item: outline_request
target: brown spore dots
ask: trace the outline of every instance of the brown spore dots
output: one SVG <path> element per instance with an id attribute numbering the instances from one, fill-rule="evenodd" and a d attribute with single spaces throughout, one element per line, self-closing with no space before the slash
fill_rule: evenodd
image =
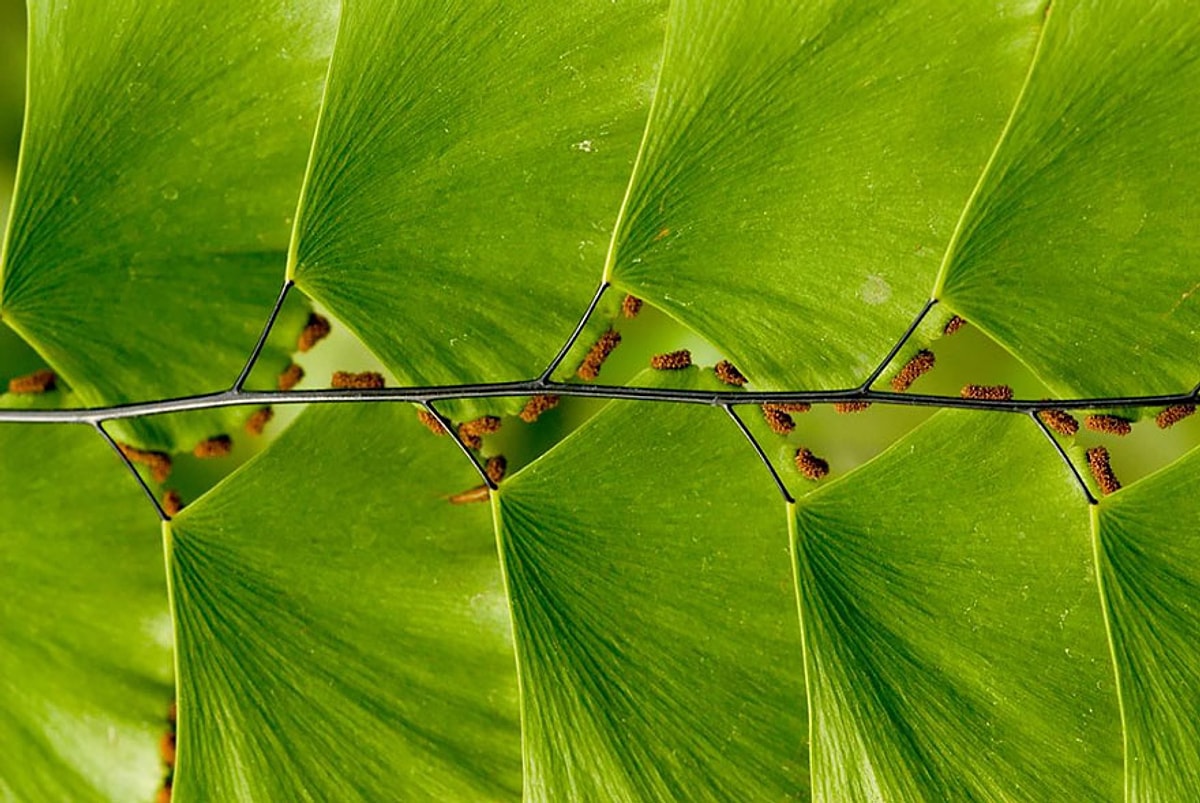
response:
<path id="1" fill-rule="evenodd" d="M 846 402 L 838 402 L 833 404 L 834 411 L 839 414 L 848 414 L 860 412 L 866 410 L 871 406 L 871 402 L 867 401 L 848 401 Z"/>
<path id="2" fill-rule="evenodd" d="M 933 352 L 926 349 L 922 349 L 908 361 L 892 379 L 890 383 L 893 391 L 899 393 L 907 391 L 917 379 L 932 370 L 935 364 L 935 356 Z"/>
<path id="3" fill-rule="evenodd" d="M 330 334 L 331 326 L 328 319 L 314 312 L 309 315 L 305 326 L 298 337 L 296 349 L 300 352 L 307 352 Z"/>
<path id="4" fill-rule="evenodd" d="M 721 360 L 714 365 L 714 372 L 719 380 L 725 384 L 738 387 L 744 386 L 747 382 L 747 378 L 730 362 L 726 360 Z"/>
<path id="5" fill-rule="evenodd" d="M 356 373 L 343 371 L 335 371 L 331 379 L 331 387 L 337 389 L 354 389 L 371 390 L 384 388 L 385 384 L 384 378 L 381 373 L 369 371 Z"/>
<path id="6" fill-rule="evenodd" d="M 1132 422 L 1126 418 L 1109 414 L 1093 414 L 1085 417 L 1084 425 L 1087 429 L 1097 432 L 1121 436 L 1128 435 L 1132 430 Z"/>
<path id="7" fill-rule="evenodd" d="M 943 328 L 943 336 L 949 336 L 954 334 L 962 328 L 967 322 L 961 317 L 957 315 L 953 315 L 946 323 Z"/>
<path id="8" fill-rule="evenodd" d="M 1121 485 L 1111 466 L 1110 455 L 1107 449 L 1101 445 L 1087 449 L 1086 456 L 1090 470 L 1102 494 L 1107 495 L 1120 489 Z"/>
<path id="9" fill-rule="evenodd" d="M 789 435 L 795 428 L 795 423 L 791 415 L 787 412 L 781 409 L 778 405 L 770 404 L 763 404 L 761 407 L 763 417 L 769 428 L 778 435 Z"/>
<path id="10" fill-rule="evenodd" d="M 968 384 L 961 389 L 961 398 L 988 401 L 1011 401 L 1014 396 L 1012 388 L 1006 385 L 988 385 Z"/>
<path id="11" fill-rule="evenodd" d="M 531 397 L 519 414 L 520 419 L 527 423 L 534 423 L 545 412 L 558 406 L 561 398 L 556 395 L 544 394 Z"/>
<path id="12" fill-rule="evenodd" d="M 1038 412 L 1039 419 L 1051 430 L 1064 437 L 1072 437 L 1078 432 L 1079 423 L 1068 411 L 1049 409 Z"/>
<path id="13" fill-rule="evenodd" d="M 232 438 L 228 435 L 222 434 L 207 439 L 197 444 L 193 449 L 193 453 L 197 458 L 206 459 L 220 458 L 228 455 L 232 450 Z"/>
<path id="14" fill-rule="evenodd" d="M 593 345 L 577 370 L 577 376 L 587 381 L 593 380 L 597 378 L 603 363 L 611 353 L 621 342 L 621 335 L 610 327 Z"/>
<path id="15" fill-rule="evenodd" d="M 763 407 L 770 407 L 783 412 L 790 413 L 804 413 L 811 410 L 811 404 L 806 402 L 766 402 Z"/>
<path id="16" fill-rule="evenodd" d="M 499 484 L 506 474 L 507 468 L 507 459 L 502 455 L 496 455 L 491 457 L 486 461 L 485 468 L 485 473 L 493 484 Z"/>
<path id="17" fill-rule="evenodd" d="M 459 438 L 467 447 L 473 450 L 478 450 L 482 448 L 483 444 L 482 436 L 468 429 L 466 424 L 460 424 L 457 429 Z"/>
<path id="18" fill-rule="evenodd" d="M 183 510 L 184 504 L 180 494 L 177 490 L 170 489 L 165 492 L 162 498 L 162 507 L 164 512 L 169 516 L 174 517 Z"/>
<path id="19" fill-rule="evenodd" d="M 691 354 L 689 350 L 684 349 L 671 352 L 655 355 L 651 358 L 650 363 L 651 368 L 658 370 L 680 370 L 688 368 L 692 365 L 692 361 Z"/>
<path id="20" fill-rule="evenodd" d="M 170 456 L 164 452 L 145 450 L 122 443 L 118 443 L 118 447 L 128 460 L 132 463 L 145 466 L 150 470 L 152 478 L 159 483 L 165 482 L 171 473 L 172 463 Z"/>
<path id="21" fill-rule="evenodd" d="M 638 315 L 643 305 L 643 300 L 631 294 L 627 294 L 622 301 L 622 314 L 627 319 L 633 319 Z"/>
<path id="22" fill-rule="evenodd" d="M 452 504 L 458 505 L 487 502 L 490 497 L 488 485 L 484 484 L 449 497 L 448 501 Z"/>
<path id="23" fill-rule="evenodd" d="M 1179 422 L 1192 415 L 1196 412 L 1196 405 L 1192 404 L 1181 404 L 1167 407 L 1156 415 L 1155 420 L 1156 425 L 1161 429 L 1167 429 Z"/>
<path id="24" fill-rule="evenodd" d="M 248 418 L 244 426 L 246 432 L 253 436 L 261 436 L 266 426 L 274 417 L 274 409 L 268 406 L 257 409 Z"/>
<path id="25" fill-rule="evenodd" d="M 448 434 L 447 431 L 438 417 L 424 408 L 417 410 L 417 417 L 419 421 L 435 435 L 442 436 Z"/>
<path id="26" fill-rule="evenodd" d="M 15 394 L 41 394 L 55 389 L 57 382 L 57 377 L 54 371 L 47 369 L 40 369 L 31 373 L 10 379 L 8 386 L 8 392 Z"/>
<path id="27" fill-rule="evenodd" d="M 288 391 L 294 388 L 305 377 L 305 372 L 301 366 L 294 362 L 289 364 L 279 376 L 277 382 L 277 386 L 280 391 Z"/>
<path id="28" fill-rule="evenodd" d="M 829 466 L 827 461 L 817 456 L 810 450 L 806 448 L 800 448 L 795 453 L 794 462 L 798 471 L 809 480 L 819 480 L 829 475 Z"/>
<path id="29" fill-rule="evenodd" d="M 462 423 L 459 428 L 460 435 L 475 435 L 480 436 L 497 432 L 501 428 L 502 420 L 500 417 L 492 415 L 486 415 L 473 420 Z"/>

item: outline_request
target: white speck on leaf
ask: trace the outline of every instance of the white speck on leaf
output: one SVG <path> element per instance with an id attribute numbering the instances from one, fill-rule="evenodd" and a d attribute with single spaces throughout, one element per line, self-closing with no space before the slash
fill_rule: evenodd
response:
<path id="1" fill-rule="evenodd" d="M 886 303 L 891 299 L 892 293 L 890 286 L 884 278 L 877 274 L 869 274 L 859 290 L 859 296 L 862 301 L 871 305 L 881 305 Z"/>

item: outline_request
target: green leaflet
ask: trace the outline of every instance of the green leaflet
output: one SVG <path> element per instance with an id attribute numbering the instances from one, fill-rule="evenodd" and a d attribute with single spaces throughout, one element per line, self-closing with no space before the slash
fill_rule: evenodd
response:
<path id="1" fill-rule="evenodd" d="M 513 612 L 524 704 L 526 796 L 534 800 L 775 800 L 807 798 L 805 707 L 801 656 L 780 499 L 733 424 L 718 409 L 625 403 L 614 403 L 541 458 L 501 485 L 496 504 L 498 528 Z"/>
<path id="2" fill-rule="evenodd" d="M 542 371 L 572 330 L 600 280 L 603 258 L 642 131 L 662 42 L 663 0 L 516 3 L 470 0 L 433 4 L 408 0 L 360 0 L 346 6 L 294 242 L 291 269 L 299 287 L 324 304 L 378 354 L 402 383 L 421 385 L 527 379 Z"/>
<path id="3" fill-rule="evenodd" d="M 1192 189 L 1200 176 L 1200 19 L 1193 4 L 1180 0 L 1150 4 L 1133 0 L 1056 0 L 1048 18 L 1040 53 L 1015 116 L 962 223 L 961 237 L 949 258 L 937 296 L 1023 359 L 1056 393 L 1089 397 L 1183 392 L 1197 383 L 1196 349 L 1200 310 L 1194 243 L 1200 200 Z"/>
<path id="4" fill-rule="evenodd" d="M 795 552 L 812 713 L 814 797 L 819 800 L 1098 800 L 1118 798 L 1120 785 L 1120 722 L 1087 535 L 1087 515 L 1081 491 L 1032 421 L 1019 416 L 944 411 L 873 461 L 805 497 L 795 507 Z"/>
<path id="5" fill-rule="evenodd" d="M 213 3 L 35 0 L 30 5 L 30 95 L 18 182 L 3 256 L 2 315 L 65 378 L 87 404 L 97 405 L 219 390 L 231 385 L 252 347 L 284 278 L 286 245 L 332 39 L 336 8 L 325 0 L 299 0 L 270 9 L 234 0 Z M 131 436 L 154 448 L 190 448 L 195 441 L 228 429 L 243 416 L 228 410 L 201 421 L 194 431 L 173 431 L 154 419 L 137 423 Z M 283 321 L 262 365 L 264 378 L 282 369 L 299 321 Z"/>
<path id="6" fill-rule="evenodd" d="M 184 511 L 168 525 L 168 559 L 179 648 L 179 761 L 175 786 L 178 801 L 472 800 L 513 799 L 520 794 L 519 739 L 511 629 L 486 505 L 451 505 L 445 497 L 477 484 L 478 477 L 448 439 L 437 439 L 420 425 L 408 405 L 349 405 L 309 409 L 264 452 Z"/>
<path id="7" fill-rule="evenodd" d="M 3 425 L 0 430 L 0 588 L 0 800 L 151 802 L 165 775 L 156 744 L 167 729 L 166 714 L 174 693 L 171 684 L 171 626 L 167 609 L 160 544 L 151 511 L 102 439 L 84 427 Z"/>
<path id="8" fill-rule="evenodd" d="M 925 303 L 956 220 L 1001 130 L 1032 52 L 1039 10 L 1030 2 L 979 4 L 929 0 L 903 2 L 677 2 L 672 7 L 663 72 L 644 147 L 607 267 L 617 286 L 650 300 L 713 342 L 760 388 L 841 388 L 861 384 Z"/>
<path id="9" fill-rule="evenodd" d="M 1126 793 L 1130 801 L 1189 800 L 1200 786 L 1200 721 L 1200 612 L 1196 609 L 1200 593 L 1200 532 L 1200 451 L 1194 451 L 1167 468 L 1101 500 L 1093 520 L 1098 576 L 1104 593 L 1117 675 L 1122 697 L 1126 745 Z"/>

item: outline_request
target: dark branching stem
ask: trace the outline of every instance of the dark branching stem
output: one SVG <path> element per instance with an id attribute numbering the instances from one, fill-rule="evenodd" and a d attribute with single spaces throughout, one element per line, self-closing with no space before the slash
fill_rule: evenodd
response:
<path id="1" fill-rule="evenodd" d="M 554 373 L 564 360 L 579 338 L 603 296 L 609 285 L 607 281 L 602 280 L 586 310 L 579 320 L 575 328 L 555 357 L 535 381 L 539 385 L 548 383 Z"/>
<path id="2" fill-rule="evenodd" d="M 859 391 L 868 391 L 912 336 L 934 306 L 938 303 L 937 299 L 930 299 L 919 312 L 902 335 L 875 369 L 859 387 Z"/>
<path id="3" fill-rule="evenodd" d="M 278 296 L 267 320 L 252 351 L 241 372 L 230 390 L 235 393 L 241 392 L 254 367 L 258 360 L 283 306 L 289 291 L 293 285 L 292 279 L 284 282 Z"/>
<path id="4" fill-rule="evenodd" d="M 721 405 L 757 453 L 761 461 L 767 468 L 784 499 L 789 504 L 795 501 L 773 464 L 758 441 L 750 431 L 744 422 L 737 414 L 732 405 L 724 404 Z"/>
<path id="5" fill-rule="evenodd" d="M 1097 500 L 1091 491 L 1086 481 L 1075 464 L 1070 458 L 1058 440 L 1041 419 L 1036 412 L 1030 412 L 1030 417 L 1053 446 L 1062 460 L 1070 470 L 1090 505 L 1097 505 Z"/>
<path id="6" fill-rule="evenodd" d="M 444 429 L 453 439 L 459 448 L 470 461 L 483 480 L 485 485 L 491 490 L 496 490 L 497 486 L 492 480 L 473 452 L 466 444 L 452 425 L 451 421 L 440 413 L 431 402 L 423 402 L 423 407 L 432 415 L 436 417 Z"/>
<path id="7" fill-rule="evenodd" d="M 91 424 L 101 437 L 105 440 L 135 479 L 156 510 L 161 520 L 170 521 L 171 517 L 166 513 L 153 491 L 129 458 L 104 427 L 104 421 L 96 421 Z"/>

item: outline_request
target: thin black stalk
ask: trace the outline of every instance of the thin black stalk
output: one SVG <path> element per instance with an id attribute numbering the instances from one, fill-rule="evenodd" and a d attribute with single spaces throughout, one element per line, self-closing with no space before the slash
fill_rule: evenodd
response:
<path id="1" fill-rule="evenodd" d="M 108 444 L 134 478 L 154 507 L 162 521 L 170 521 L 171 517 L 164 510 L 155 494 L 129 458 L 105 429 L 103 421 L 94 421 L 92 426 Z"/>
<path id="2" fill-rule="evenodd" d="M 1097 504 L 1097 500 L 1092 493 L 1086 481 L 1075 464 L 1070 458 L 1061 444 L 1047 426 L 1035 412 L 1031 412 L 1029 415 L 1053 446 L 1062 460 L 1070 470 L 1077 483 L 1082 490 L 1089 504 L 1093 505 Z"/>
<path id="3" fill-rule="evenodd" d="M 774 466 L 757 440 L 743 421 L 737 414 L 732 405 L 723 403 L 722 407 L 734 422 L 758 455 L 761 461 L 766 467 L 786 502 L 790 504 L 795 501 Z"/>
<path id="4" fill-rule="evenodd" d="M 609 286 L 608 281 L 602 281 L 598 287 L 591 301 L 570 336 L 550 363 L 534 382 L 538 385 L 542 385 L 548 383 L 552 376 L 578 340 L 590 318 Z"/>
<path id="5" fill-rule="evenodd" d="M 938 303 L 937 299 L 930 299 L 919 312 L 902 335 L 883 359 L 868 377 L 858 388 L 862 391 L 869 391 L 871 387 L 908 341 L 933 307 Z"/>
<path id="6" fill-rule="evenodd" d="M 435 416 L 463 453 L 470 461 L 483 480 L 485 485 L 492 491 L 496 490 L 497 486 L 488 475 L 485 469 L 480 463 L 473 451 L 468 447 L 452 424 L 452 422 L 438 411 L 430 401 L 422 402 L 424 407 L 431 415 Z"/>
<path id="7" fill-rule="evenodd" d="M 241 372 L 231 388 L 232 392 L 237 393 L 241 391 L 253 368 L 259 358 L 276 320 L 282 308 L 290 289 L 293 285 L 293 281 L 289 279 L 284 282 L 273 307 L 254 347 Z"/>
<path id="8" fill-rule="evenodd" d="M 101 407 L 64 409 L 0 409 L 0 423 L 87 423 L 236 406 L 373 402 L 404 402 L 422 404 L 447 400 L 520 397 L 549 392 L 562 396 L 713 405 L 711 406 L 793 402 L 824 404 L 858 400 L 890 405 L 982 410 L 1025 414 L 1048 409 L 1070 410 L 1121 407 L 1162 407 L 1195 402 L 1193 392 L 1165 395 L 1069 399 L 991 400 L 855 389 L 774 392 L 710 391 L 541 382 L 536 380 L 410 388 L 356 389 L 326 389 L 279 391 L 230 391 Z"/>

